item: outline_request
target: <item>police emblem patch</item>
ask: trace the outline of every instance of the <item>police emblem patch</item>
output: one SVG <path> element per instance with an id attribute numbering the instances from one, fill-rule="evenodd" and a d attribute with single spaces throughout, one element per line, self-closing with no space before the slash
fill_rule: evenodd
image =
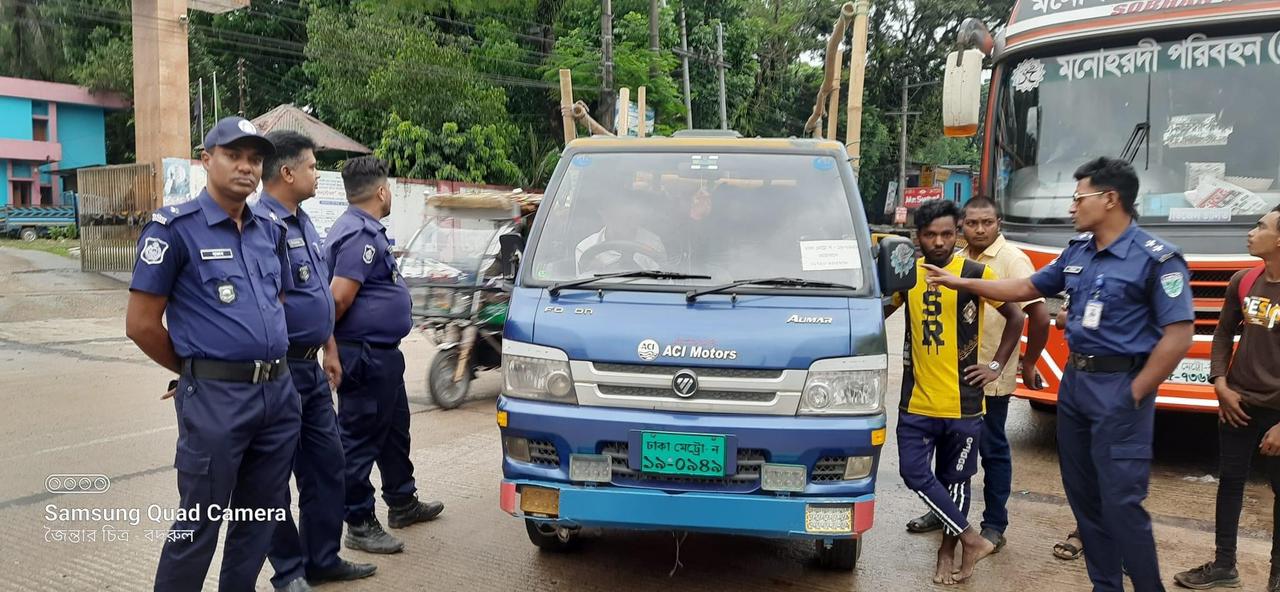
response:
<path id="1" fill-rule="evenodd" d="M 250 134 L 256 134 L 258 133 L 256 128 L 250 121 L 246 120 L 242 120 L 236 125 L 242 132 Z"/>
<path id="2" fill-rule="evenodd" d="M 234 287 L 230 282 L 223 282 L 218 284 L 217 289 L 218 299 L 225 304 L 230 304 L 234 303 L 237 297 Z"/>
<path id="3" fill-rule="evenodd" d="M 311 276 L 311 271 L 309 267 L 305 265 L 300 267 L 298 271 L 298 275 L 300 282 L 305 283 L 308 281 Z"/>
<path id="4" fill-rule="evenodd" d="M 1160 278 L 1162 288 L 1165 294 L 1171 298 L 1175 298 L 1181 295 L 1184 289 L 1184 278 L 1182 272 L 1175 272 L 1162 275 Z"/>
<path id="5" fill-rule="evenodd" d="M 363 257 L 363 262 L 366 264 L 371 264 L 374 258 L 375 250 L 373 246 L 368 244 L 364 246 Z"/>
<path id="6" fill-rule="evenodd" d="M 897 275 L 904 276 L 911 270 L 914 265 L 914 249 L 905 244 L 900 244 L 894 250 L 891 255 L 891 265 Z"/>
<path id="7" fill-rule="evenodd" d="M 157 265 L 163 262 L 166 253 L 169 246 L 165 241 L 154 237 L 150 237 L 145 239 L 143 248 L 140 254 L 141 261 L 150 265 Z"/>
<path id="8" fill-rule="evenodd" d="M 963 319 L 966 324 L 971 324 L 975 322 L 976 318 L 976 312 L 977 308 L 975 302 L 972 301 L 968 302 L 963 311 Z"/>

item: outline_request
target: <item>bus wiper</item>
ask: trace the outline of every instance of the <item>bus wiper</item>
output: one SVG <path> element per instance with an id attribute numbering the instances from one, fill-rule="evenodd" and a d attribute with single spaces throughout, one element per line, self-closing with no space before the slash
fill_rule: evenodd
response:
<path id="1" fill-rule="evenodd" d="M 854 286 L 839 283 L 811 280 L 800 278 L 775 277 L 771 278 L 760 278 L 741 280 L 720 286 L 712 287 L 701 290 L 694 290 L 686 293 L 686 300 L 693 303 L 699 296 L 717 293 L 748 285 L 759 285 L 797 287 L 813 287 L 849 290 L 857 290 Z"/>
<path id="2" fill-rule="evenodd" d="M 553 297 L 557 296 L 562 290 L 586 285 L 600 280 L 614 278 L 638 278 L 661 279 L 711 279 L 710 276 L 703 275 L 687 274 L 676 272 L 639 270 L 641 271 L 634 271 L 603 274 L 596 274 L 591 277 L 556 283 L 549 287 L 548 292 Z"/>
<path id="3" fill-rule="evenodd" d="M 1129 138 L 1120 154 L 1120 159 L 1128 163 L 1132 164 L 1140 149 L 1149 138 L 1151 126 L 1148 121 L 1136 123 Z"/>

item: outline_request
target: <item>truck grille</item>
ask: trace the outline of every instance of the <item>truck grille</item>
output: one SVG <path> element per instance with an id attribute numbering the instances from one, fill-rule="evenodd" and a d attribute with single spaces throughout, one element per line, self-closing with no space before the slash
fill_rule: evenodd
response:
<path id="1" fill-rule="evenodd" d="M 671 388 L 636 387 L 601 384 L 597 387 L 602 395 L 663 398 L 672 400 L 693 401 L 705 401 L 764 402 L 772 401 L 777 395 L 773 392 L 743 392 L 699 390 L 693 396 L 685 398 L 678 397 Z"/>
<path id="2" fill-rule="evenodd" d="M 650 484 L 658 487 L 687 486 L 691 489 L 712 489 L 734 492 L 748 492 L 758 488 L 763 465 L 766 461 L 766 451 L 759 449 L 740 448 L 737 452 L 737 474 L 719 478 L 646 474 L 631 468 L 629 464 L 629 444 L 625 442 L 607 442 L 602 449 L 602 453 L 612 458 L 613 481 L 615 485 L 639 485 Z"/>
<path id="3" fill-rule="evenodd" d="M 766 370 L 731 368 L 695 368 L 698 375 L 704 378 L 768 379 L 779 379 L 783 374 L 783 370 Z M 624 373 L 642 375 L 672 375 L 680 369 L 680 367 L 667 366 L 655 366 L 632 364 L 606 363 L 593 363 L 594 369 L 599 372 Z"/>
<path id="4" fill-rule="evenodd" d="M 1196 335 L 1212 335 L 1218 323 L 1221 308 L 1223 301 L 1227 296 L 1227 290 L 1230 279 L 1240 268 L 1217 269 L 1192 269 L 1190 285 L 1196 311 L 1194 325 Z"/>
<path id="5" fill-rule="evenodd" d="M 847 457 L 826 456 L 821 458 L 816 462 L 811 474 L 811 482 L 827 482 L 844 480 L 844 476 L 847 463 Z"/>
<path id="6" fill-rule="evenodd" d="M 535 464 L 550 466 L 560 466 L 560 458 L 553 442 L 544 440 L 529 440 L 529 445 L 530 461 Z"/>

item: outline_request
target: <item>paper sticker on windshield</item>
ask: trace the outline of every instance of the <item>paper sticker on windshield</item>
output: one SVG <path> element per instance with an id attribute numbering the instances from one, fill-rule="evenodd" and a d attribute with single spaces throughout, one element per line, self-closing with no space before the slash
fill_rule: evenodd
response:
<path id="1" fill-rule="evenodd" d="M 1219 124 L 1217 113 L 1172 116 L 1169 120 L 1169 124 L 1163 135 L 1163 144 L 1170 148 L 1181 148 L 1223 146 L 1227 145 L 1230 137 L 1234 130 L 1231 126 L 1224 127 Z"/>
<path id="2" fill-rule="evenodd" d="M 1020 93 L 1024 93 L 1032 91 L 1038 88 L 1045 78 L 1046 69 L 1043 63 L 1039 60 L 1034 58 L 1030 58 L 1019 63 L 1012 73 L 1012 83 L 1015 90 Z"/>
<path id="3" fill-rule="evenodd" d="M 820 271 L 860 269 L 861 263 L 857 240 L 817 240 L 817 241 L 800 241 L 801 257 L 801 266 L 803 271 Z"/>
<path id="4" fill-rule="evenodd" d="M 1231 209 L 1218 207 L 1204 208 L 1196 208 L 1177 207 L 1169 209 L 1168 221 L 1179 223 L 1223 223 L 1230 222 L 1232 218 Z"/>
<path id="5" fill-rule="evenodd" d="M 571 162 L 573 166 L 578 167 L 587 167 L 591 165 L 592 161 L 591 157 L 587 155 L 581 155 L 581 154 L 574 157 Z"/>
<path id="6" fill-rule="evenodd" d="M 825 171 L 833 169 L 836 163 L 834 158 L 822 156 L 824 157 L 814 157 L 813 166 L 816 170 Z"/>

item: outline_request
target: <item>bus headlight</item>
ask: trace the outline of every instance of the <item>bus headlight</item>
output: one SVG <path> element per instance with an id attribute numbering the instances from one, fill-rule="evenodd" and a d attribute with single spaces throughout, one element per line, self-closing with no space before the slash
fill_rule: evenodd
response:
<path id="1" fill-rule="evenodd" d="M 877 413 L 883 409 L 884 396 L 888 381 L 887 370 L 887 356 L 880 355 L 824 360 L 817 361 L 811 366 L 802 395 L 798 415 L 856 415 Z"/>
<path id="2" fill-rule="evenodd" d="M 508 341 L 503 341 L 502 370 L 504 382 L 503 393 L 510 397 L 543 400 L 555 402 L 574 402 L 573 381 L 567 356 L 562 350 L 530 344 Z"/>

